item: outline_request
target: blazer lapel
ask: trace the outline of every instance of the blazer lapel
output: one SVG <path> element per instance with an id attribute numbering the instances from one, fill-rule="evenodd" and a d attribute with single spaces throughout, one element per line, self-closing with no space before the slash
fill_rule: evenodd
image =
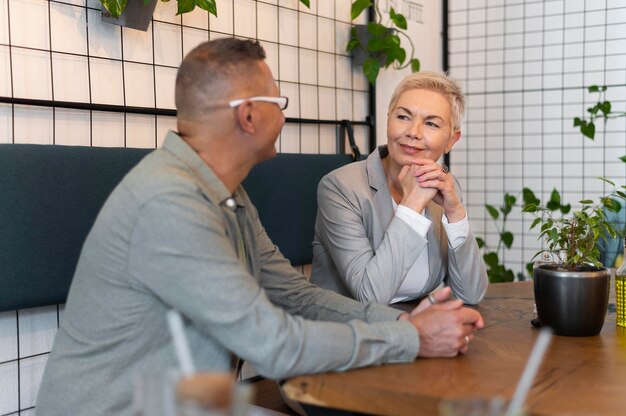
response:
<path id="1" fill-rule="evenodd" d="M 372 222 L 372 242 L 374 247 L 378 247 L 383 239 L 384 233 L 393 218 L 394 214 L 390 191 L 387 183 L 385 174 L 380 156 L 379 149 L 377 149 L 369 155 L 366 162 L 368 182 L 372 192 L 373 211 L 374 215 L 370 219 Z"/>

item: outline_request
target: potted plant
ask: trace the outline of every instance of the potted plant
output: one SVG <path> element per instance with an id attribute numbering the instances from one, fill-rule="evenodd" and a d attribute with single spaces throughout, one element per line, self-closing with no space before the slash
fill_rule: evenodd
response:
<path id="1" fill-rule="evenodd" d="M 119 21 L 125 20 L 140 21 L 143 26 L 145 23 L 145 29 L 140 28 L 140 30 L 146 30 L 158 0 L 101 0 L 104 16 L 108 16 Z M 191 12 L 197 6 L 216 16 L 217 17 L 216 0 L 177 0 L 177 14 L 181 14 Z M 163 1 L 170 1 L 168 0 L 160 0 Z"/>
<path id="2" fill-rule="evenodd" d="M 103 8 L 102 12 L 103 20 L 111 23 L 146 31 L 148 27 L 158 0 L 100 0 Z M 177 0 L 177 15 L 183 14 L 193 11 L 196 6 L 207 11 L 217 17 L 217 11 L 216 0 Z M 306 7 L 310 7 L 310 0 L 300 0 Z M 171 0 L 160 0 L 166 2 Z"/>
<path id="3" fill-rule="evenodd" d="M 626 196 L 614 183 L 604 178 L 600 178 L 615 188 L 610 194 L 599 198 L 598 202 L 588 199 L 580 200 L 581 208 L 570 213 L 570 204 L 562 205 L 559 193 L 553 189 L 550 199 L 545 206 L 539 204 L 538 200 L 524 205 L 523 212 L 532 213 L 536 217 L 530 228 L 534 228 L 541 224 L 540 238 L 545 238 L 548 250 L 557 259 L 556 263 L 540 264 L 534 271 L 534 282 L 535 300 L 539 319 L 542 325 L 552 327 L 557 335 L 578 336 L 597 335 L 602 328 L 607 310 L 610 282 L 610 271 L 599 262 L 598 240 L 606 238 L 615 238 L 619 233 L 608 218 L 605 210 L 617 212 L 622 208 L 619 200 Z M 535 256 L 545 251 L 540 251 Z"/>
<path id="4" fill-rule="evenodd" d="M 351 6 L 351 17 L 353 21 L 365 10 L 372 7 L 375 15 L 375 21 L 370 22 L 366 25 L 356 25 L 351 28 L 350 37 L 346 50 L 352 52 L 355 62 L 362 65 L 363 72 L 370 83 L 374 84 L 382 65 L 386 68 L 391 66 L 395 69 L 402 69 L 410 66 L 412 72 L 418 72 L 420 67 L 420 61 L 414 57 L 414 48 L 411 38 L 403 31 L 407 29 L 407 19 L 391 7 L 389 13 L 389 22 L 384 25 L 382 16 L 376 0 L 373 4 L 370 0 L 354 0 Z M 407 60 L 407 53 L 401 44 L 401 36 L 410 44 L 410 52 Z"/>

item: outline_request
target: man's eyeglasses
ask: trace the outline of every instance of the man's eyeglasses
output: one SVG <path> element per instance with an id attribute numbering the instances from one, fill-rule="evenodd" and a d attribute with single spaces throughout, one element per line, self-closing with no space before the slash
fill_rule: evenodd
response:
<path id="1" fill-rule="evenodd" d="M 228 103 L 231 108 L 234 108 L 242 104 L 246 101 L 257 101 L 273 103 L 277 104 L 281 110 L 285 110 L 288 105 L 288 97 L 284 96 L 275 97 L 263 96 L 255 96 L 253 97 L 244 98 L 236 99 L 232 100 Z"/>

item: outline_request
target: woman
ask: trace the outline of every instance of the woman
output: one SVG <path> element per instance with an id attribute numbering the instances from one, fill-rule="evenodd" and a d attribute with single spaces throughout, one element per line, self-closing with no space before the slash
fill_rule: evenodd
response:
<path id="1" fill-rule="evenodd" d="M 482 299 L 488 284 L 486 272 L 475 238 L 470 231 L 467 216 L 456 181 L 445 166 L 436 162 L 461 138 L 460 123 L 464 108 L 464 97 L 458 85 L 446 76 L 431 72 L 420 72 L 406 77 L 395 89 L 388 108 L 387 131 L 387 146 L 381 146 L 365 160 L 337 169 L 324 177 L 318 186 L 318 209 L 313 246 L 312 282 L 364 302 L 371 301 L 387 304 L 426 296 L 443 283 L 451 287 L 453 295 L 468 304 L 476 304 Z"/>

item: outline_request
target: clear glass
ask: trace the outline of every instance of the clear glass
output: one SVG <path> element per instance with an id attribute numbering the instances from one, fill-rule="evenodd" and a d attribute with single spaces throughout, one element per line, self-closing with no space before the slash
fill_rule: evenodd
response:
<path id="1" fill-rule="evenodd" d="M 211 373 L 196 373 L 185 380 L 184 394 L 181 385 L 180 373 L 176 370 L 166 370 L 155 369 L 144 372 L 134 381 L 133 403 L 133 416 L 242 416 L 248 414 L 250 401 L 253 393 L 251 385 L 233 382 L 226 387 L 219 374 Z M 225 395 L 232 395 L 233 400 L 229 404 L 223 399 Z"/>
<path id="2" fill-rule="evenodd" d="M 624 240 L 624 253 L 622 263 L 616 272 L 615 279 L 616 305 L 616 322 L 618 326 L 626 327 L 626 237 Z"/>

